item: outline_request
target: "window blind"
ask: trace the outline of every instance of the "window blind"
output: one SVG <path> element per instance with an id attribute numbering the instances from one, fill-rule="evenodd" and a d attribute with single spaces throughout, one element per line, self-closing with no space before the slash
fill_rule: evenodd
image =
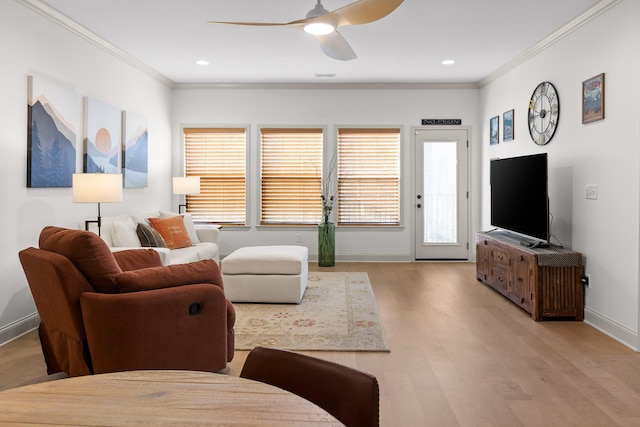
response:
<path id="1" fill-rule="evenodd" d="M 196 195 L 187 195 L 188 211 L 192 214 L 194 221 L 244 225 L 246 220 L 246 128 L 184 128 L 185 172 L 187 176 L 199 176 L 201 184 L 201 193 Z"/>
<path id="2" fill-rule="evenodd" d="M 338 225 L 399 225 L 400 221 L 399 203 L 400 185 L 400 128 L 343 128 L 338 130 Z"/>
<path id="3" fill-rule="evenodd" d="M 323 130 L 319 128 L 261 128 L 261 224 L 265 225 L 286 224 L 316 224 L 321 221 L 322 209 L 321 194 L 322 170 Z"/>

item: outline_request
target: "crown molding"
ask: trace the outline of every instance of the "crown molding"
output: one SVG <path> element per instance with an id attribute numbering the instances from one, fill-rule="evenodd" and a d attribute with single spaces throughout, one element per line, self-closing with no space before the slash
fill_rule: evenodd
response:
<path id="1" fill-rule="evenodd" d="M 535 56 L 555 43 L 563 39 L 576 30 L 580 28 L 618 4 L 624 0 L 600 0 L 599 2 L 540 41 L 512 59 L 502 66 L 478 82 L 478 86 L 482 88 L 513 69 Z"/>
<path id="2" fill-rule="evenodd" d="M 39 0 L 14 0 L 45 17 L 74 34 L 88 41 L 99 48 L 113 55 L 113 56 L 130 65 L 161 83 L 169 87 L 173 88 L 175 84 L 174 82 L 133 56 L 112 44 L 47 4 Z"/>
<path id="3" fill-rule="evenodd" d="M 380 82 L 358 83 L 307 83 L 303 82 L 293 83 L 282 82 L 278 83 L 262 83 L 239 82 L 235 83 L 175 83 L 174 89 L 249 89 L 253 90 L 262 89 L 266 89 L 281 90 L 285 89 L 324 90 L 336 89 L 343 90 L 377 90 L 392 89 L 397 90 L 444 89 L 448 90 L 457 89 L 479 89 L 478 83 L 439 83 L 417 82 Z"/>

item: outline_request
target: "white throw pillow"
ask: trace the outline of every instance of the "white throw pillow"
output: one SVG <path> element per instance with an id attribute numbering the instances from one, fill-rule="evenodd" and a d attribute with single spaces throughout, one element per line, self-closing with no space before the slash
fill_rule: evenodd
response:
<path id="1" fill-rule="evenodd" d="M 138 236 L 136 232 L 136 225 L 130 217 L 128 220 L 113 221 L 113 228 L 112 239 L 115 247 L 142 247 Z"/>

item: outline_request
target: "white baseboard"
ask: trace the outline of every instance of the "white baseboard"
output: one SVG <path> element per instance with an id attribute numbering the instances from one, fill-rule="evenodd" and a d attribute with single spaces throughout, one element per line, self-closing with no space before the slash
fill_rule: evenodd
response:
<path id="1" fill-rule="evenodd" d="M 409 254 L 401 255 L 403 254 L 336 254 L 336 262 L 410 262 L 414 261 Z M 317 261 L 317 254 L 310 254 L 310 261 Z"/>
<path id="2" fill-rule="evenodd" d="M 636 351 L 640 351 L 638 344 L 638 333 L 626 327 L 587 307 L 584 307 L 584 322 L 626 346 Z"/>
<path id="3" fill-rule="evenodd" d="M 34 313 L 16 321 L 0 329 L 0 346 L 5 344 L 38 327 L 40 323 L 40 319 L 38 313 Z"/>
<path id="4" fill-rule="evenodd" d="M 336 254 L 336 262 L 413 262 L 415 261 L 410 254 L 340 254 Z M 309 253 L 308 262 L 318 262 L 318 253 Z M 221 260 L 230 254 L 226 254 L 220 254 Z"/>

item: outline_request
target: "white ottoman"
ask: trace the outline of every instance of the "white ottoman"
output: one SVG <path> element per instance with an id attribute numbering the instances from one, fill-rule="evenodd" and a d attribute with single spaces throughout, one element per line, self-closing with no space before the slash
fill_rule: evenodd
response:
<path id="1" fill-rule="evenodd" d="M 221 261 L 221 268 L 226 298 L 233 302 L 288 303 L 300 303 L 306 290 L 308 279 L 308 249 L 303 246 L 253 246 L 238 249 L 227 256 Z"/>

